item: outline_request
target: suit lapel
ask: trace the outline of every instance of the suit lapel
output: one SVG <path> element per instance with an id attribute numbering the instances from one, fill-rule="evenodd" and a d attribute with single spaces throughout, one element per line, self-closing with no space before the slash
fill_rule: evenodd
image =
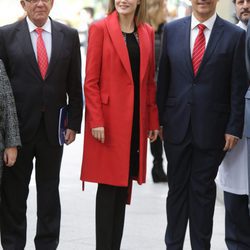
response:
<path id="1" fill-rule="evenodd" d="M 38 66 L 34 51 L 31 40 L 30 33 L 28 27 L 28 25 L 25 18 L 24 20 L 20 22 L 20 26 L 17 29 L 17 38 L 19 42 L 21 49 L 22 47 L 23 52 L 26 56 L 27 60 L 31 65 L 35 72 L 41 77 L 40 71 Z"/>
<path id="2" fill-rule="evenodd" d="M 128 74 L 132 84 L 133 82 L 132 73 L 129 58 L 128 51 L 122 34 L 121 31 L 118 19 L 118 15 L 116 11 L 113 12 L 113 13 L 109 15 L 106 19 L 106 24 L 110 37 L 110 38 L 121 61 L 125 69 Z"/>
<path id="3" fill-rule="evenodd" d="M 46 78 L 47 78 L 52 71 L 54 66 L 56 62 L 60 52 L 62 49 L 62 45 L 64 37 L 64 35 L 60 28 L 58 27 L 57 23 L 52 20 L 51 21 L 52 41 L 51 56 L 48 69 L 47 71 Z"/>
<path id="4" fill-rule="evenodd" d="M 188 67 L 188 71 L 189 71 L 191 75 L 194 75 L 193 71 L 192 60 L 190 49 L 190 41 L 191 23 L 191 17 L 186 17 L 188 18 L 184 19 L 183 26 L 180 28 L 182 28 L 182 32 L 184 35 L 184 42 L 183 40 L 184 48 L 184 57 L 186 61 L 185 65 Z"/>
<path id="5" fill-rule="evenodd" d="M 224 31 L 223 27 L 223 23 L 221 18 L 217 16 L 217 17 L 212 30 L 211 33 L 207 47 L 205 51 L 204 56 L 201 62 L 201 64 L 197 73 L 197 77 L 198 76 L 200 71 L 205 67 L 205 65 L 209 59 L 213 54 L 217 45 L 222 37 Z"/>

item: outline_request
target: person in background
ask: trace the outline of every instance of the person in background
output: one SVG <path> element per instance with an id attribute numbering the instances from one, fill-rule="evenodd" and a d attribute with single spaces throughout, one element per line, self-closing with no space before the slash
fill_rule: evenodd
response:
<path id="1" fill-rule="evenodd" d="M 238 140 L 242 135 L 244 120 L 244 98 L 248 85 L 244 58 L 245 54 L 245 32 L 241 29 L 219 17 L 216 13 L 217 0 L 204 1 L 196 0 L 191 0 L 193 10 L 192 15 L 169 23 L 165 26 L 163 44 L 158 76 L 157 95 L 160 123 L 163 127 L 164 146 L 168 163 L 168 183 L 169 189 L 167 199 L 167 227 L 165 237 L 165 242 L 168 250 L 183 249 L 183 245 L 187 226 L 189 222 L 191 248 L 195 250 L 207 250 L 211 248 L 210 242 L 212 234 L 214 209 L 216 196 L 216 189 L 215 180 L 219 166 L 224 158 L 225 153 L 236 145 Z"/>
<path id="2" fill-rule="evenodd" d="M 124 224 L 126 203 L 130 203 L 130 198 L 133 179 L 140 184 L 145 183 L 146 169 L 147 137 L 153 142 L 157 138 L 159 130 L 158 117 L 158 112 L 155 100 L 156 86 L 154 76 L 155 72 L 154 43 L 154 30 L 145 22 L 146 14 L 146 0 L 130 0 L 129 3 L 119 0 L 110 0 L 108 14 L 105 19 L 95 22 L 90 26 L 89 33 L 84 90 L 86 102 L 84 143 L 81 180 L 98 183 L 96 198 L 96 250 L 120 250 Z"/>
<path id="3" fill-rule="evenodd" d="M 85 49 L 85 53 L 86 55 L 87 48 L 88 32 L 89 28 L 91 24 L 94 20 L 94 12 L 95 12 L 93 7 L 84 7 L 82 11 L 82 15 L 84 19 L 85 25 L 83 33 L 82 31 L 83 38 L 81 42 L 81 44 Z M 81 41 L 81 38 L 80 39 Z"/>
<path id="4" fill-rule="evenodd" d="M 155 34 L 155 63 L 156 79 L 157 77 L 157 73 L 158 69 L 161 46 L 163 27 L 166 22 L 167 14 L 166 0 L 147 0 L 147 22 L 153 27 Z M 156 141 L 151 143 L 150 147 L 153 158 L 152 178 L 154 183 L 163 182 L 167 182 L 167 176 L 163 169 L 163 148 L 162 137 L 158 136 Z"/>
<path id="5" fill-rule="evenodd" d="M 1 182 L 2 176 L 3 166 L 12 167 L 15 163 L 17 155 L 17 147 L 21 145 L 20 134 L 19 136 L 18 120 L 16 112 L 15 102 L 12 91 L 10 83 L 7 75 L 5 69 L 3 62 L 0 59 L 0 191 L 1 189 Z M 1 205 L 1 193 L 0 195 L 0 207 Z M 1 214 L 0 216 L 0 227 L 1 225 Z"/>
<path id="6" fill-rule="evenodd" d="M 83 9 L 86 13 L 86 19 L 87 19 L 86 21 L 89 27 L 90 25 L 94 20 L 94 8 L 92 7 L 84 7 Z"/>
<path id="7" fill-rule="evenodd" d="M 248 90 L 245 97 L 245 120 L 243 133 L 243 137 L 233 149 L 227 153 L 221 165 L 220 166 L 216 181 L 218 186 L 224 191 L 225 217 L 225 241 L 229 250 L 244 249 L 250 249 L 250 218 L 248 205 L 249 197 L 249 174 L 248 174 L 250 162 L 250 90 Z M 249 18 L 250 18 L 250 0 L 233 0 L 234 5 L 235 3 L 236 16 L 239 20 L 237 25 L 246 31 Z M 247 49 L 250 52 L 250 47 L 248 42 Z M 245 60 L 243 56 L 242 60 Z M 247 57 L 246 60 L 250 60 Z"/>
<path id="8" fill-rule="evenodd" d="M 26 242 L 26 230 L 27 224 L 26 219 L 27 199 L 29 192 L 29 184 L 33 168 L 34 159 L 37 194 L 37 223 L 35 239 L 35 250 L 56 250 L 59 243 L 61 209 L 59 191 L 59 179 L 63 148 L 59 143 L 58 135 L 59 117 L 60 109 L 68 104 L 68 123 L 65 135 L 65 142 L 67 146 L 75 140 L 76 133 L 80 132 L 82 116 L 82 105 L 81 65 L 79 39 L 77 31 L 68 27 L 49 18 L 49 14 L 55 0 L 21 0 L 20 3 L 27 15 L 24 19 L 0 28 L 0 55 L 5 65 L 7 73 L 11 83 L 15 99 L 22 143 L 14 168 L 4 168 L 2 186 L 2 221 L 1 242 L 4 250 L 16 249 L 24 250 Z"/>

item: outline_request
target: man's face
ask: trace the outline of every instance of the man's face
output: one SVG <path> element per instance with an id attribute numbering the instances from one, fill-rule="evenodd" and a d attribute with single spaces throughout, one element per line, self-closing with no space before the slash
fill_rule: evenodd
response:
<path id="1" fill-rule="evenodd" d="M 20 0 L 21 4 L 24 10 L 26 11 L 27 15 L 34 24 L 38 27 L 39 27 L 43 26 L 46 22 L 48 18 L 51 8 L 52 10 L 54 0 Z"/>
<path id="2" fill-rule="evenodd" d="M 239 20 L 246 24 L 247 24 L 248 20 L 250 17 L 250 0 L 236 0 L 235 4 L 236 10 L 236 15 Z"/>
<path id="3" fill-rule="evenodd" d="M 215 12 L 216 11 L 216 7 L 218 2 L 218 0 L 190 0 L 192 4 L 193 13 L 196 18 L 200 21 L 203 22 L 210 18 Z"/>

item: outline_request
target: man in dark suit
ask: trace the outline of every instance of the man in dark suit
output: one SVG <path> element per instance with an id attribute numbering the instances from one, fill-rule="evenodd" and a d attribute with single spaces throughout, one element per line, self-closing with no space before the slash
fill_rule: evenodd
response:
<path id="1" fill-rule="evenodd" d="M 54 1 L 50 0 L 21 0 L 20 3 L 27 14 L 26 18 L 13 24 L 5 26 L 0 28 L 0 55 L 6 66 L 7 73 L 10 79 L 16 103 L 20 129 L 22 147 L 18 155 L 14 168 L 5 168 L 3 175 L 2 204 L 3 208 L 3 217 L 1 237 L 2 245 L 4 250 L 15 249 L 24 249 L 26 242 L 26 202 L 29 192 L 28 187 L 33 167 L 33 158 L 35 161 L 37 196 L 37 227 L 35 239 L 35 246 L 37 250 L 52 250 L 56 249 L 59 241 L 60 221 L 59 177 L 63 148 L 58 141 L 58 128 L 59 110 L 68 103 L 68 127 L 65 133 L 65 143 L 69 144 L 74 141 L 76 133 L 80 132 L 82 113 L 81 63 L 78 32 L 55 21 L 48 17 Z"/>
<path id="2" fill-rule="evenodd" d="M 164 30 L 164 39 L 158 79 L 158 91 L 157 98 L 160 116 L 160 122 L 163 127 L 164 145 L 168 163 L 169 190 L 167 200 L 167 218 L 168 222 L 165 239 L 168 250 L 177 249 L 182 249 L 187 225 L 189 221 L 191 245 L 193 250 L 204 250 L 210 249 L 210 241 L 212 233 L 213 217 L 216 194 L 216 188 L 214 180 L 219 166 L 227 150 L 232 149 L 242 134 L 244 111 L 244 97 L 247 87 L 247 80 L 244 60 L 245 32 L 239 28 L 216 15 L 216 7 L 218 0 L 191 0 L 193 11 L 192 16 L 181 19 L 167 24 Z"/>

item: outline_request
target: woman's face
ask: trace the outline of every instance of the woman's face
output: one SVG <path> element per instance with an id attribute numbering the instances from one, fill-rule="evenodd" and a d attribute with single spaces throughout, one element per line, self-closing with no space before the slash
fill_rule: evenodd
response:
<path id="1" fill-rule="evenodd" d="M 137 6 L 140 4 L 140 0 L 115 0 L 115 7 L 118 13 L 121 15 L 129 16 L 132 15 L 134 16 Z"/>

